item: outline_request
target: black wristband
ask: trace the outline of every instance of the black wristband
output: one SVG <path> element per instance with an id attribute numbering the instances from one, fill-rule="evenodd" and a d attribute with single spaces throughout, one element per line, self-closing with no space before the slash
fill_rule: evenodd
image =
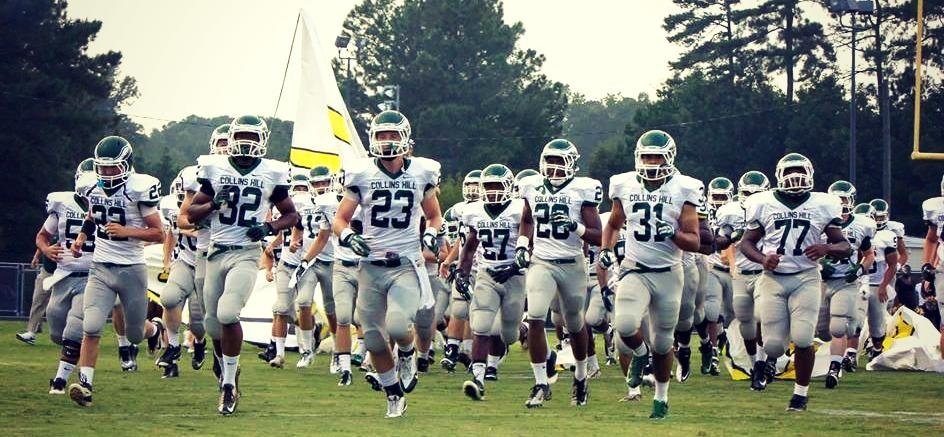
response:
<path id="1" fill-rule="evenodd" d="M 81 232 L 85 234 L 87 238 L 93 235 L 96 229 L 96 224 L 92 221 L 87 219 L 83 221 Z"/>

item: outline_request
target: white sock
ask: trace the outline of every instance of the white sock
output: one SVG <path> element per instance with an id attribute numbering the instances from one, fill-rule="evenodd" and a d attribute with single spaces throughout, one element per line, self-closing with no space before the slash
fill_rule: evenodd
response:
<path id="1" fill-rule="evenodd" d="M 645 342 L 642 342 L 639 347 L 633 349 L 633 354 L 638 357 L 648 355 L 648 348 Z"/>
<path id="2" fill-rule="evenodd" d="M 427 359 L 429 358 L 429 350 L 425 350 L 427 351 L 422 351 L 418 352 L 418 358 Z"/>
<path id="3" fill-rule="evenodd" d="M 488 367 L 498 368 L 499 362 L 501 357 L 489 354 L 487 357 L 486 363 Z"/>
<path id="4" fill-rule="evenodd" d="M 691 343 L 689 339 L 689 342 L 685 343 L 686 344 L 679 343 L 679 348 L 689 349 Z"/>
<path id="5" fill-rule="evenodd" d="M 758 345 L 757 352 L 756 356 L 758 361 L 766 361 L 767 355 L 765 351 L 762 347 Z"/>
<path id="6" fill-rule="evenodd" d="M 68 381 L 69 377 L 76 366 L 73 364 L 60 360 L 56 376 L 56 378 L 61 379 Z"/>
<path id="7" fill-rule="evenodd" d="M 587 357 L 587 367 L 590 368 L 599 368 L 599 364 L 597 356 L 595 354 Z"/>
<path id="8" fill-rule="evenodd" d="M 668 381 L 664 382 L 660 382 L 656 381 L 655 384 L 654 399 L 658 401 L 667 402 L 667 398 L 669 383 Z"/>
<path id="9" fill-rule="evenodd" d="M 300 350 L 304 351 L 311 352 L 313 347 L 313 330 L 300 330 L 301 337 L 304 343 L 300 343 Z"/>
<path id="10" fill-rule="evenodd" d="M 130 346 L 131 344 L 127 337 L 122 335 L 118 335 L 117 338 L 119 347 L 123 347 Z"/>
<path id="11" fill-rule="evenodd" d="M 586 359 L 582 360 L 576 360 L 575 364 L 574 377 L 575 380 L 582 380 L 586 379 L 587 375 L 587 364 Z"/>
<path id="12" fill-rule="evenodd" d="M 400 345 L 398 344 L 397 346 L 398 350 L 404 354 L 412 354 L 414 351 L 414 347 L 412 343 L 410 343 L 405 346 Z"/>
<path id="13" fill-rule="evenodd" d="M 351 353 L 343 353 L 338 356 L 339 365 L 342 371 L 351 371 Z"/>
<path id="14" fill-rule="evenodd" d="M 541 362 L 539 363 L 531 363 L 532 368 L 534 375 L 536 384 L 542 384 L 547 385 L 548 383 L 546 362 Z"/>
<path id="15" fill-rule="evenodd" d="M 285 342 L 286 338 L 284 337 L 276 337 L 275 340 L 277 355 L 277 356 L 284 357 L 285 353 Z"/>
<path id="16" fill-rule="evenodd" d="M 846 355 L 849 355 L 857 353 L 857 350 L 854 348 L 847 348 L 846 351 Z"/>
<path id="17" fill-rule="evenodd" d="M 484 383 L 484 376 L 486 368 L 485 363 L 479 362 L 474 362 L 472 365 L 472 369 L 473 377 L 478 381 Z"/>
<path id="18" fill-rule="evenodd" d="M 94 367 L 89 367 L 82 366 L 80 369 L 80 382 L 84 382 L 88 385 L 92 385 L 94 374 Z"/>
<path id="19" fill-rule="evenodd" d="M 394 385 L 398 383 L 398 379 L 397 370 L 395 366 L 387 371 L 379 374 L 379 378 L 380 382 L 384 387 L 388 387 Z"/>
<path id="20" fill-rule="evenodd" d="M 454 345 L 458 346 L 460 343 L 460 339 L 450 338 L 447 341 L 447 345 Z"/>
<path id="21" fill-rule="evenodd" d="M 841 363 L 843 357 L 841 356 L 843 355 L 831 355 L 831 362 L 834 362 Z"/>
<path id="22" fill-rule="evenodd" d="M 467 353 L 471 353 L 473 343 L 473 339 L 467 339 L 462 341 L 462 350 Z"/>
<path id="23" fill-rule="evenodd" d="M 807 397 L 808 393 L 809 386 L 802 386 L 798 384 L 795 384 L 794 390 L 794 394 L 797 395 Z"/>
<path id="24" fill-rule="evenodd" d="M 180 345 L 179 334 L 175 331 L 167 330 L 168 336 L 168 343 L 170 347 L 179 347 Z"/>
<path id="25" fill-rule="evenodd" d="M 239 355 L 235 356 L 229 356 L 224 354 L 222 358 L 223 364 L 223 384 L 232 384 L 235 388 L 235 382 L 239 361 Z"/>

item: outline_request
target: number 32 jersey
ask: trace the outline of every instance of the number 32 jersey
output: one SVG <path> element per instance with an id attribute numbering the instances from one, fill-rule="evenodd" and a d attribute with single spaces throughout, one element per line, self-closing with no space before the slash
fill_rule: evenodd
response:
<path id="1" fill-rule="evenodd" d="M 364 158 L 353 161 L 344 171 L 344 185 L 348 196 L 356 200 L 362 209 L 363 227 L 362 234 L 370 248 L 369 260 L 379 260 L 398 257 L 420 258 L 420 239 L 419 226 L 422 209 L 421 203 L 426 197 L 434 194 L 440 178 L 440 164 L 432 159 L 413 157 L 404 160 L 403 168 L 395 174 L 388 173 L 379 160 L 372 158 Z"/>
<path id="2" fill-rule="evenodd" d="M 198 180 L 204 193 L 212 196 L 221 190 L 229 190 L 234 203 L 225 205 L 213 215 L 210 224 L 210 238 L 215 245 L 249 245 L 254 244 L 246 234 L 248 228 L 264 222 L 270 205 L 282 200 L 287 195 L 290 182 L 290 170 L 287 163 L 270 159 L 260 158 L 255 165 L 247 169 L 239 168 L 232 164 L 228 156 L 218 155 L 203 155 L 198 158 Z M 280 198 L 273 198 L 274 193 Z"/>
<path id="3" fill-rule="evenodd" d="M 138 173 L 131 173 L 125 183 L 113 190 L 106 190 L 98 185 L 91 187 L 85 195 L 89 202 L 90 215 L 97 226 L 95 248 L 92 259 L 94 262 L 124 265 L 145 264 L 142 241 L 125 237 L 110 237 L 105 231 L 105 226 L 109 223 L 116 223 L 133 228 L 145 228 L 144 217 L 158 213 L 157 205 L 160 199 L 160 182 L 154 177 Z"/>
<path id="4" fill-rule="evenodd" d="M 476 262 L 478 266 L 493 268 L 511 264 L 514 260 L 514 248 L 517 237 L 524 205 L 524 201 L 520 199 L 513 199 L 503 208 L 496 212 L 495 208 L 499 205 L 487 205 L 482 201 L 478 201 L 467 204 L 463 209 L 462 222 L 466 224 L 470 233 L 475 235 L 479 242 L 476 252 Z"/>
<path id="5" fill-rule="evenodd" d="M 681 264 L 682 253 L 673 240 L 656 235 L 657 219 L 664 220 L 679 230 L 682 211 L 685 204 L 693 205 L 697 209 L 701 204 L 703 185 L 701 181 L 681 174 L 676 174 L 667 179 L 662 185 L 650 192 L 636 172 L 632 171 L 611 176 L 609 197 L 620 202 L 626 218 L 626 227 L 624 232 L 626 237 L 625 260 L 631 267 L 642 266 L 650 268 L 665 268 Z"/>
<path id="6" fill-rule="evenodd" d="M 575 258 L 583 254 L 583 241 L 576 233 L 552 224 L 551 219 L 557 212 L 562 212 L 575 222 L 584 224 L 581 212 L 582 207 L 586 205 L 596 208 L 602 199 L 602 187 L 598 180 L 585 177 L 576 177 L 558 187 L 553 186 L 541 175 L 533 175 L 522 179 L 519 186 L 521 198 L 526 200 L 531 209 L 534 225 L 533 255 L 538 258 L 547 260 L 554 259 Z"/>
<path id="7" fill-rule="evenodd" d="M 768 191 L 750 196 L 745 204 L 748 229 L 763 229 L 765 234 L 762 242 L 765 250 L 776 249 L 776 253 L 782 255 L 776 273 L 790 274 L 818 267 L 818 262 L 810 259 L 804 254 L 804 250 L 812 245 L 825 243 L 825 230 L 830 226 L 840 227 L 842 209 L 839 198 L 830 194 L 818 192 L 812 192 L 798 205 L 792 208 L 783 202 L 790 200 L 776 191 Z"/>

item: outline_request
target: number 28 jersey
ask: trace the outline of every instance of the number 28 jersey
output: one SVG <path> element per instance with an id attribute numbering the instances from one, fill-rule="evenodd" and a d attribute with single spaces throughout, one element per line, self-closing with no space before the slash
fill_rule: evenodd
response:
<path id="1" fill-rule="evenodd" d="M 247 169 L 236 167 L 226 155 L 204 155 L 198 158 L 198 166 L 197 178 L 201 185 L 201 191 L 211 196 L 222 190 L 230 191 L 233 204 L 227 203 L 212 216 L 210 223 L 210 238 L 215 245 L 249 245 L 254 244 L 246 234 L 247 229 L 265 221 L 270 205 L 282 200 L 287 195 L 290 182 L 290 170 L 287 163 L 270 159 L 260 158 L 255 165 Z M 273 198 L 274 193 L 282 198 Z"/>
<path id="2" fill-rule="evenodd" d="M 379 260 L 404 256 L 410 258 L 420 258 L 420 239 L 419 226 L 422 209 L 421 203 L 426 197 L 434 194 L 440 178 L 440 163 L 430 159 L 417 157 L 405 158 L 403 166 L 396 174 L 388 173 L 379 160 L 372 158 L 365 158 L 354 160 L 344 169 L 344 184 L 347 195 L 357 201 L 362 210 L 363 226 L 362 234 L 370 248 L 369 260 Z"/>
<path id="3" fill-rule="evenodd" d="M 469 233 L 475 235 L 479 242 L 476 252 L 476 262 L 477 266 L 494 268 L 499 266 L 510 265 L 514 260 L 514 250 L 523 211 L 524 201 L 520 199 L 512 199 L 501 211 L 496 211 L 488 206 L 482 201 L 468 203 L 463 209 L 462 221 L 468 228 Z"/>
<path id="4" fill-rule="evenodd" d="M 810 259 L 804 254 L 804 250 L 812 245 L 825 243 L 825 230 L 830 226 L 840 227 L 842 206 L 838 197 L 827 193 L 812 192 L 798 205 L 791 207 L 786 204 L 790 200 L 776 190 L 751 195 L 745 202 L 747 229 L 763 229 L 765 234 L 762 242 L 766 253 L 776 253 L 782 255 L 775 272 L 789 274 L 818 267 L 818 262 Z"/>
<path id="5" fill-rule="evenodd" d="M 685 204 L 691 204 L 697 209 L 701 204 L 703 185 L 699 180 L 679 174 L 675 174 L 663 182 L 661 186 L 650 191 L 635 171 L 611 176 L 609 197 L 620 202 L 626 218 L 625 235 L 627 239 L 625 261 L 630 267 L 643 266 L 650 268 L 665 268 L 681 264 L 682 252 L 671 238 L 663 238 L 656 235 L 657 219 L 666 221 L 679 230 L 682 211 Z"/>
<path id="6" fill-rule="evenodd" d="M 96 184 L 88 190 L 85 195 L 89 202 L 90 214 L 97 227 L 95 234 L 96 242 L 92 259 L 94 262 L 124 265 L 145 264 L 142 241 L 126 237 L 110 237 L 105 231 L 105 226 L 109 223 L 117 223 L 127 227 L 138 228 L 145 228 L 144 216 L 158 213 L 157 205 L 160 199 L 160 182 L 152 176 L 132 172 L 124 184 L 112 190 L 107 190 Z"/>
<path id="7" fill-rule="evenodd" d="M 521 198 L 526 200 L 531 209 L 534 225 L 533 256 L 547 260 L 554 259 L 575 258 L 583 254 L 583 241 L 576 233 L 552 224 L 551 219 L 555 214 L 561 212 L 578 223 L 583 223 L 581 211 L 583 206 L 597 207 L 602 199 L 602 187 L 598 180 L 585 177 L 575 177 L 557 188 L 551 184 L 541 175 L 534 175 L 523 178 L 520 182 L 519 187 Z"/>

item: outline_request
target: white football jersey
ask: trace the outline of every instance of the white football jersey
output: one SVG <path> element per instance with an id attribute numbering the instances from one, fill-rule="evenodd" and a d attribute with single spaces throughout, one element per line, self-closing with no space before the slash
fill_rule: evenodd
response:
<path id="1" fill-rule="evenodd" d="M 458 227 L 457 238 L 459 246 L 456 260 L 458 261 L 462 259 L 465 245 L 468 240 L 468 233 L 469 231 L 467 223 L 463 222 L 465 211 L 473 202 L 461 201 L 452 206 L 454 216 L 457 218 L 456 222 Z M 473 259 L 473 269 L 475 268 L 477 257 Z"/>
<path id="2" fill-rule="evenodd" d="M 314 232 L 316 237 L 320 230 L 328 231 L 333 236 L 331 231 L 334 220 L 340 201 L 337 195 L 333 192 L 326 192 L 326 193 L 315 197 L 314 200 L 316 211 L 314 218 L 314 224 L 317 228 Z M 323 261 L 334 261 L 334 256 L 335 246 L 334 239 L 329 239 L 325 246 L 316 258 Z"/>
<path id="3" fill-rule="evenodd" d="M 302 244 L 294 253 L 289 250 L 292 238 L 291 233 L 292 227 L 283 230 L 283 245 L 280 258 L 283 262 L 296 266 L 301 262 L 301 258 L 308 250 L 316 239 L 319 229 L 319 224 L 317 220 L 317 208 L 312 198 L 308 192 L 296 192 L 291 196 L 295 209 L 299 216 L 300 224 L 302 228 Z"/>
<path id="4" fill-rule="evenodd" d="M 414 259 L 420 257 L 420 238 L 419 227 L 420 217 L 423 213 L 421 202 L 428 196 L 434 195 L 440 179 L 440 163 L 427 158 L 414 157 L 405 159 L 403 168 L 396 174 L 388 173 L 379 160 L 371 158 L 358 159 L 349 163 L 345 169 L 344 184 L 348 195 L 357 201 L 363 211 L 363 235 L 370 248 L 369 260 L 381 260 L 403 256 Z"/>
<path id="5" fill-rule="evenodd" d="M 894 232 L 887 228 L 876 232 L 872 240 L 872 244 L 875 254 L 875 260 L 869 271 L 869 282 L 872 286 L 881 284 L 884 275 L 889 266 L 885 259 L 886 254 L 897 250 L 897 237 Z M 892 268 L 897 269 L 897 266 L 891 266 Z"/>
<path id="6" fill-rule="evenodd" d="M 859 251 L 866 239 L 872 241 L 876 233 L 876 223 L 870 218 L 864 215 L 856 214 L 852 214 L 849 220 L 842 223 L 841 227 L 843 234 L 849 242 L 853 249 L 852 255 L 848 258 L 838 260 L 834 260 L 828 257 L 827 260 L 835 270 L 830 278 L 840 278 L 849 272 L 853 264 L 859 263 Z"/>
<path id="7" fill-rule="evenodd" d="M 679 230 L 682 210 L 685 204 L 691 204 L 696 208 L 700 207 L 703 188 L 701 181 L 678 173 L 669 178 L 659 187 L 650 191 L 635 171 L 615 175 L 611 177 L 609 194 L 611 199 L 620 201 L 626 218 L 626 261 L 631 268 L 637 265 L 652 268 L 663 268 L 679 265 L 682 257 L 682 252 L 671 239 L 657 237 L 655 219 L 665 220 Z"/>
<path id="8" fill-rule="evenodd" d="M 903 223 L 896 221 L 888 220 L 885 228 L 891 231 L 895 234 L 897 239 L 903 239 L 905 236 L 905 228 Z"/>
<path id="9" fill-rule="evenodd" d="M 482 201 L 478 201 L 467 204 L 462 210 L 463 215 L 461 221 L 466 224 L 470 233 L 476 235 L 479 242 L 474 260 L 479 267 L 492 268 L 508 265 L 514 262 L 514 251 L 524 206 L 524 201 L 520 199 L 512 199 L 503 209 L 498 205 L 487 205 Z"/>
<path id="10" fill-rule="evenodd" d="M 151 176 L 132 172 L 125 183 L 113 190 L 106 190 L 98 185 L 91 187 L 85 194 L 90 206 L 90 214 L 97 226 L 95 238 L 96 244 L 92 260 L 96 262 L 123 265 L 143 264 L 145 262 L 142 241 L 126 237 L 110 237 L 105 231 L 105 224 L 115 223 L 134 228 L 145 228 L 144 213 L 158 214 L 157 206 L 160 199 L 160 181 Z"/>
<path id="11" fill-rule="evenodd" d="M 212 219 L 218 212 L 212 211 L 209 216 L 203 219 L 202 224 L 198 225 L 196 230 L 197 234 L 196 241 L 198 250 L 204 252 L 208 249 L 210 241 L 210 231 L 209 224 Z M 196 193 L 200 191 L 200 184 L 197 179 L 198 165 L 191 165 L 181 170 L 180 176 L 184 190 Z"/>
<path id="12" fill-rule="evenodd" d="M 732 229 L 744 231 L 746 228 L 745 216 L 746 212 L 744 205 L 740 202 L 736 201 L 732 201 L 718 208 L 714 215 L 715 217 L 715 224 L 719 227 L 730 226 Z M 739 271 L 752 271 L 763 270 L 763 266 L 748 259 L 738 248 L 739 244 L 735 246 L 735 262 Z M 721 262 L 719 253 L 714 253 L 709 258 L 709 262 L 726 267 L 730 267 Z M 763 246 L 760 244 L 761 250 Z"/>
<path id="13" fill-rule="evenodd" d="M 938 235 L 939 238 L 944 236 L 944 197 L 934 197 L 923 202 L 922 207 L 924 221 L 930 225 L 934 225 L 937 229 Z M 937 248 L 937 256 L 939 260 L 944 260 L 944 244 L 939 244 Z"/>
<path id="14" fill-rule="evenodd" d="M 289 167 L 287 163 L 270 159 L 260 158 L 254 167 L 242 169 L 232 164 L 228 156 L 216 155 L 203 155 L 198 160 L 198 179 L 202 186 L 211 188 L 213 193 L 226 189 L 232 193 L 234 204 L 227 203 L 210 218 L 210 239 L 215 245 L 255 245 L 246 234 L 247 230 L 253 226 L 261 224 L 266 220 L 270 205 L 274 203 L 271 199 L 275 192 L 287 193 L 290 184 Z"/>
<path id="15" fill-rule="evenodd" d="M 70 272 L 84 272 L 89 270 L 95 246 L 95 240 L 91 238 L 84 243 L 82 249 L 84 256 L 74 259 L 70 249 L 72 244 L 79 234 L 88 211 L 83 199 L 78 198 L 74 192 L 54 192 L 47 195 L 46 202 L 47 219 L 44 225 L 45 231 L 57 238 L 56 243 L 66 249 L 61 252 L 62 257 L 57 265 L 57 269 Z"/>
<path id="16" fill-rule="evenodd" d="M 195 265 L 195 253 L 197 249 L 197 243 L 196 238 L 184 235 L 180 232 L 177 222 L 179 214 L 179 206 L 177 202 L 176 196 L 170 195 L 163 197 L 159 203 L 161 216 L 165 226 L 165 231 L 169 232 L 175 237 L 175 246 L 173 252 L 173 259 L 179 259 L 191 267 Z"/>
<path id="17" fill-rule="evenodd" d="M 833 226 L 840 227 L 842 206 L 838 197 L 827 193 L 810 192 L 804 201 L 792 208 L 784 203 L 779 192 L 772 190 L 750 196 L 745 202 L 747 229 L 763 228 L 765 234 L 762 241 L 765 253 L 776 253 L 782 255 L 776 273 L 790 274 L 818 267 L 818 262 L 810 259 L 803 252 L 810 245 L 826 243 L 824 234 L 827 227 Z"/>
<path id="18" fill-rule="evenodd" d="M 575 177 L 557 188 L 540 175 L 533 175 L 523 178 L 519 183 L 521 198 L 526 200 L 530 208 L 534 225 L 533 256 L 544 260 L 574 258 L 583 253 L 583 241 L 576 233 L 552 224 L 551 219 L 557 212 L 563 212 L 576 222 L 584 224 L 581 212 L 583 206 L 597 207 L 602 200 L 602 186 L 598 180 L 585 177 Z"/>

